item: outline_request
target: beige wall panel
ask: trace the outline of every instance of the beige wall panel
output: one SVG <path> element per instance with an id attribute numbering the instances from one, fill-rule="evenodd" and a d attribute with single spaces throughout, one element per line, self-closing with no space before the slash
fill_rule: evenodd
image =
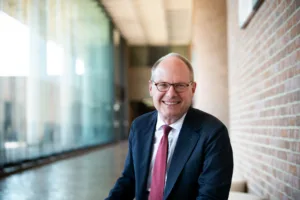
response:
<path id="1" fill-rule="evenodd" d="M 205 1 L 195 1 L 194 16 L 192 51 L 192 59 L 195 75 L 195 80 L 198 84 L 194 100 L 194 107 L 210 113 L 219 118 L 224 123 L 228 126 L 228 100 L 227 65 L 227 54 L 226 31 L 226 2 L 217 0 Z"/>
<path id="2" fill-rule="evenodd" d="M 151 72 L 151 68 L 149 67 L 130 67 L 129 70 L 129 76 L 128 80 L 129 84 L 128 86 L 129 94 L 129 100 L 141 100 L 144 98 L 149 98 L 148 84 L 148 80 L 150 80 Z"/>

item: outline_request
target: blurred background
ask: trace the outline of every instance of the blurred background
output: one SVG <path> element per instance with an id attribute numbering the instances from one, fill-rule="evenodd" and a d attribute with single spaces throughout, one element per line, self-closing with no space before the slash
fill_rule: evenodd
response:
<path id="1" fill-rule="evenodd" d="M 108 185 L 102 187 L 101 193 L 92 197 L 80 196 L 81 199 L 93 199 L 100 196 L 105 196 L 121 171 L 126 151 L 126 141 L 132 120 L 143 113 L 154 110 L 153 105 L 148 93 L 148 82 L 151 72 L 151 67 L 157 59 L 171 52 L 178 52 L 192 61 L 197 89 L 193 102 L 194 107 L 215 115 L 228 127 L 234 152 L 235 168 L 235 176 L 245 184 L 243 191 L 267 199 L 295 199 L 300 190 L 300 67 L 299 37 L 300 5 L 299 0 L 150 0 L 0 0 L 0 175 L 6 179 L 0 184 L 0 195 L 4 199 L 27 199 L 27 197 L 14 197 L 5 192 L 9 184 L 6 180 L 27 168 L 38 166 L 45 160 L 52 162 L 72 153 L 95 149 L 100 154 L 93 154 L 96 158 L 87 158 L 87 166 L 110 159 L 112 165 L 105 165 L 100 176 L 117 166 L 113 174 L 108 173 Z M 18 181 L 14 182 L 9 191 L 13 194 L 18 186 Z M 39 199 L 30 194 L 28 199 Z M 97 183 L 89 183 L 95 185 L 101 185 L 104 181 Z M 80 162 L 74 161 L 70 168 Z M 46 185 L 39 193 L 48 189 Z"/>

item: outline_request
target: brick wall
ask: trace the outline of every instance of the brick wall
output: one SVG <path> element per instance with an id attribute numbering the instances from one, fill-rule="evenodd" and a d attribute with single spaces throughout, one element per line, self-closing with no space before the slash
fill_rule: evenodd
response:
<path id="1" fill-rule="evenodd" d="M 300 71 L 300 53 L 299 49 L 300 43 L 300 17 L 299 0 L 265 0 L 246 28 L 241 30 L 238 26 L 238 5 L 237 0 L 227 0 L 227 7 L 228 19 L 227 23 L 229 83 L 230 130 L 235 162 L 235 172 L 245 177 L 248 183 L 248 192 L 270 199 L 293 199 L 296 192 L 300 192 Z"/>

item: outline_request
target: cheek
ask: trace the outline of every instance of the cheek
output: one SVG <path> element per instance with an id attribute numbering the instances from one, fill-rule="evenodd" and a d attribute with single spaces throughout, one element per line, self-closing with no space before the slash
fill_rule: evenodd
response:
<path id="1" fill-rule="evenodd" d="M 190 101 L 192 95 L 190 94 L 185 94 L 187 95 L 182 95 L 181 98 L 183 101 L 187 103 L 189 101 Z"/>
<path id="2" fill-rule="evenodd" d="M 155 93 L 157 94 L 153 94 L 155 95 L 153 96 L 155 100 L 160 102 L 163 96 L 163 94 L 159 93 Z"/>

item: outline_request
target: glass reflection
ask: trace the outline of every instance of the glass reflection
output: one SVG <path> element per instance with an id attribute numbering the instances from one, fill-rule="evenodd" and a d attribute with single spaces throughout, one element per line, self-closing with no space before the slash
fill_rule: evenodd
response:
<path id="1" fill-rule="evenodd" d="M 113 26 L 103 10 L 94 1 L 78 0 L 35 0 L 31 1 L 19 0 L 0 0 L 0 109 L 0 166 L 5 167 L 26 160 L 47 156 L 52 154 L 83 147 L 110 142 L 120 138 L 119 134 L 122 127 L 114 127 L 115 119 L 122 124 L 125 109 L 124 98 L 120 99 L 116 92 L 115 84 L 124 85 L 124 79 L 121 84 L 115 77 L 121 77 L 124 71 L 119 70 L 121 63 L 120 56 L 122 52 L 114 40 L 120 40 L 120 36 L 113 36 Z M 117 111 L 115 106 L 119 105 Z"/>

